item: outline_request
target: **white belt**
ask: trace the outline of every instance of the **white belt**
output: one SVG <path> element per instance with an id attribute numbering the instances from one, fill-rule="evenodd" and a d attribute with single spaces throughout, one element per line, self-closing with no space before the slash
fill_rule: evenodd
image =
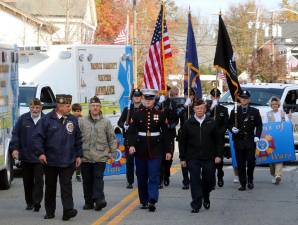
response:
<path id="1" fill-rule="evenodd" d="M 141 136 L 159 136 L 160 134 L 160 132 L 138 132 L 138 135 Z"/>

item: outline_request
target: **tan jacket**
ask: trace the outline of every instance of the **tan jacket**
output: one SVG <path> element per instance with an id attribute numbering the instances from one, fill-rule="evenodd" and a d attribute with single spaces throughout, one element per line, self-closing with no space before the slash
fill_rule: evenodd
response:
<path id="1" fill-rule="evenodd" d="M 82 162 L 106 162 L 110 154 L 114 159 L 116 155 L 117 145 L 117 141 L 115 137 L 114 131 L 110 121 L 101 115 L 98 120 L 93 120 L 90 115 L 79 119 L 79 126 L 82 134 L 83 150 L 83 157 Z"/>

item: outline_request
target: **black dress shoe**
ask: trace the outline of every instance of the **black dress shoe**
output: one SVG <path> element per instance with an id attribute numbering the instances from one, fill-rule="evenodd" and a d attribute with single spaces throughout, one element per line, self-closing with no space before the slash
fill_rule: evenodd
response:
<path id="1" fill-rule="evenodd" d="M 237 189 L 240 191 L 245 191 L 246 189 L 246 187 L 244 186 L 242 186 Z"/>
<path id="2" fill-rule="evenodd" d="M 36 204 L 35 206 L 34 204 L 34 208 L 33 211 L 35 212 L 39 212 L 39 211 L 41 207 L 41 205 L 40 204 Z"/>
<path id="3" fill-rule="evenodd" d="M 107 203 L 105 200 L 101 200 L 103 201 L 99 201 L 95 203 L 95 209 L 96 211 L 100 211 L 102 209 L 106 207 Z"/>
<path id="4" fill-rule="evenodd" d="M 131 184 L 129 184 L 125 187 L 128 189 L 133 189 L 133 185 Z"/>
<path id="5" fill-rule="evenodd" d="M 208 197 L 204 197 L 203 204 L 204 208 L 206 209 L 210 209 L 210 202 L 209 195 Z"/>
<path id="6" fill-rule="evenodd" d="M 169 178 L 165 178 L 164 180 L 164 184 L 165 186 L 169 186 L 170 182 L 170 179 Z"/>
<path id="7" fill-rule="evenodd" d="M 71 218 L 75 217 L 77 214 L 77 210 L 75 209 L 70 209 L 72 210 L 68 210 L 63 213 L 63 215 L 62 220 L 66 221 L 70 219 Z"/>
<path id="8" fill-rule="evenodd" d="M 34 208 L 33 205 L 27 205 L 25 209 L 28 210 L 32 210 Z"/>
<path id="9" fill-rule="evenodd" d="M 222 178 L 218 178 L 218 182 L 217 183 L 219 187 L 223 187 L 224 186 L 224 182 Z"/>
<path id="10" fill-rule="evenodd" d="M 155 204 L 151 203 L 150 202 L 148 208 L 150 212 L 154 212 L 156 209 Z"/>
<path id="11" fill-rule="evenodd" d="M 86 204 L 83 206 L 83 210 L 90 210 L 94 208 L 94 205 L 92 204 Z"/>
<path id="12" fill-rule="evenodd" d="M 139 208 L 142 209 L 148 209 L 148 205 L 146 204 L 141 204 L 143 205 Z"/>
<path id="13" fill-rule="evenodd" d="M 77 175 L 79 176 L 76 176 L 76 180 L 79 182 L 81 182 L 81 176 Z"/>
<path id="14" fill-rule="evenodd" d="M 52 219 L 56 216 L 53 214 L 46 214 L 44 217 L 44 219 Z"/>
<path id="15" fill-rule="evenodd" d="M 184 190 L 188 190 L 189 189 L 189 185 L 185 185 L 181 188 Z"/>
<path id="16" fill-rule="evenodd" d="M 159 189 L 163 189 L 163 185 L 161 183 L 159 186 Z"/>
<path id="17" fill-rule="evenodd" d="M 192 208 L 191 213 L 199 213 L 199 209 L 193 209 Z"/>
<path id="18" fill-rule="evenodd" d="M 249 188 L 247 189 L 253 189 L 254 188 L 254 184 L 252 183 L 248 183 L 247 187 Z"/>

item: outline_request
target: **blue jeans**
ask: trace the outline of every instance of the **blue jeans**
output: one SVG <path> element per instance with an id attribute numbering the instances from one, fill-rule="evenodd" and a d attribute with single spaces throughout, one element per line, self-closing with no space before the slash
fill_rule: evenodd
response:
<path id="1" fill-rule="evenodd" d="M 136 173 L 137 178 L 138 182 L 138 188 L 140 203 L 146 205 L 149 203 L 155 203 L 158 201 L 159 191 L 160 171 L 161 159 L 142 160 L 135 157 Z"/>

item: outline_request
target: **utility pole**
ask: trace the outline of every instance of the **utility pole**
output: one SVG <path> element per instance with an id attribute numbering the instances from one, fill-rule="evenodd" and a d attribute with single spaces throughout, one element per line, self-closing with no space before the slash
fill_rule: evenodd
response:
<path id="1" fill-rule="evenodd" d="M 65 0 L 67 1 L 66 4 L 66 14 L 65 29 L 65 38 L 64 40 L 65 44 L 69 42 L 69 18 L 70 14 L 69 16 L 70 12 L 70 0 Z"/>
<path id="2" fill-rule="evenodd" d="M 275 53 L 274 38 L 273 28 L 274 26 L 274 11 L 272 11 L 271 20 L 271 30 L 270 28 L 271 36 L 271 55 L 272 53 L 271 58 L 271 83 L 273 82 L 274 76 L 274 70 L 273 66 L 274 68 L 275 58 Z"/>

